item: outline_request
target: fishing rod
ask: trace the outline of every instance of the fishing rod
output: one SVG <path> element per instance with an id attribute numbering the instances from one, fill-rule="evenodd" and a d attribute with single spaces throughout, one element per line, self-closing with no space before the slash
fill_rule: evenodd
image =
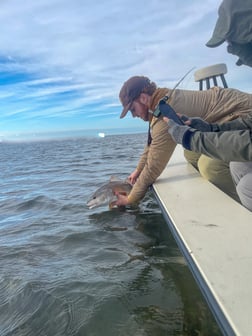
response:
<path id="1" fill-rule="evenodd" d="M 170 98 L 173 94 L 175 90 L 180 84 L 187 76 L 192 70 L 196 68 L 197 67 L 192 67 L 181 79 L 177 82 L 173 88 L 169 97 L 167 98 Z"/>
<path id="2" fill-rule="evenodd" d="M 176 113 L 173 109 L 167 102 L 171 97 L 173 94 L 175 90 L 186 77 L 195 67 L 193 67 L 177 82 L 171 91 L 170 95 L 169 96 L 167 95 L 165 96 L 160 100 L 158 105 L 153 114 L 157 118 L 161 116 L 161 115 L 173 120 L 177 123 L 181 125 L 185 125 L 184 124 L 180 118 L 178 117 Z"/>

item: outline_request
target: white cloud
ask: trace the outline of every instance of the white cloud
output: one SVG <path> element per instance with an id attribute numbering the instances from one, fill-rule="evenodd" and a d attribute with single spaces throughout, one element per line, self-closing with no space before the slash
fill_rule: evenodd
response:
<path id="1" fill-rule="evenodd" d="M 123 82 L 132 75 L 147 75 L 161 86 L 173 86 L 193 65 L 198 68 L 216 63 L 227 62 L 230 75 L 230 82 L 239 88 L 247 88 L 250 71 L 235 67 L 235 57 L 228 55 L 224 46 L 214 49 L 207 48 L 205 44 L 211 36 L 217 17 L 217 10 L 221 1 L 211 0 L 195 0 L 191 1 L 179 0 L 138 0 L 106 0 L 102 2 L 86 0 L 27 0 L 23 2 L 16 0 L 9 0 L 0 2 L 1 37 L 0 42 L 0 70 L 5 75 L 1 78 L 2 86 L 0 96 L 4 110 L 2 116 L 18 115 L 33 119 L 43 116 L 81 116 L 94 117 L 94 111 L 104 111 L 105 116 L 114 115 L 117 107 L 120 113 L 118 93 Z M 189 88 L 196 88 L 192 74 L 181 84 Z M 12 126 L 6 122 L 5 127 Z M 108 108 L 113 110 L 108 114 Z"/>

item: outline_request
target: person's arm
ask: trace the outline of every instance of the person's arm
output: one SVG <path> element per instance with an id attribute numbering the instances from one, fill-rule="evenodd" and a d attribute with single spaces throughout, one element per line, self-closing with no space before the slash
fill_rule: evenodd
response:
<path id="1" fill-rule="evenodd" d="M 136 168 L 128 177 L 129 182 L 133 185 L 137 182 L 136 181 L 141 173 L 145 165 L 147 159 L 148 153 L 148 147 L 150 146 L 146 146 L 144 149 L 144 151 L 141 156 L 138 163 Z"/>
<path id="2" fill-rule="evenodd" d="M 162 119 L 158 119 L 152 128 L 152 141 L 149 147 L 148 155 L 146 163 L 133 188 L 129 196 L 130 201 L 134 203 L 138 201 L 143 198 L 150 185 L 152 185 L 162 172 L 166 166 L 176 146 L 176 145 L 171 137 L 168 133 L 168 128 L 166 123 L 164 123 Z"/>
<path id="3" fill-rule="evenodd" d="M 150 147 L 146 145 L 142 154 L 138 162 L 136 169 L 139 173 L 140 174 L 144 167 L 146 163 L 148 155 L 149 148 Z"/>
<path id="4" fill-rule="evenodd" d="M 203 132 L 216 132 L 223 131 L 240 130 L 247 129 L 251 128 L 252 124 L 252 113 L 250 113 L 250 114 L 242 118 L 238 118 L 234 120 L 224 123 L 220 124 L 216 123 L 209 123 L 204 120 L 200 118 L 188 118 L 188 117 L 184 115 L 180 116 L 181 119 L 184 123 L 186 125 Z M 164 118 L 165 121 L 168 122 L 168 118 Z"/>
<path id="5" fill-rule="evenodd" d="M 154 182 L 161 173 L 166 166 L 176 146 L 175 143 L 171 137 L 168 132 L 168 126 L 162 119 L 158 119 L 152 128 L 152 141 L 150 146 L 149 146 L 147 159 L 143 169 L 142 170 L 128 197 L 121 195 L 117 195 L 118 198 L 117 205 L 126 205 L 136 203 L 140 201 L 145 195 L 150 185 L 154 183 Z"/>
<path id="6" fill-rule="evenodd" d="M 189 142 L 187 142 L 190 150 L 195 152 L 204 154 L 213 158 L 228 162 L 233 161 L 252 161 L 252 134 L 251 130 L 239 130 L 235 131 L 218 132 L 216 133 L 212 132 L 210 133 L 197 131 L 193 133 Z"/>
<path id="7" fill-rule="evenodd" d="M 213 131 L 227 131 L 242 130 L 251 129 L 252 125 L 252 113 L 249 113 L 249 114 L 243 117 L 238 118 L 228 122 L 221 124 L 209 124 L 213 126 Z"/>
<path id="8" fill-rule="evenodd" d="M 232 122 L 225 123 L 227 131 L 220 131 L 221 127 L 215 132 L 209 132 L 199 131 L 188 126 L 181 126 L 175 123 L 171 120 L 165 120 L 168 122 L 169 130 L 168 131 L 176 142 L 183 145 L 186 149 L 228 162 L 233 161 L 252 161 L 252 118 L 249 117 L 244 119 L 235 120 Z M 244 129 L 230 130 L 234 127 L 235 121 L 237 126 Z"/>
<path id="9" fill-rule="evenodd" d="M 129 182 L 133 185 L 135 184 L 144 167 L 147 160 L 149 148 L 149 146 L 146 146 L 143 153 L 142 154 L 137 165 L 136 169 L 130 174 L 128 178 Z M 124 206 L 128 205 L 132 203 L 126 195 L 118 193 L 114 193 L 117 197 L 116 205 L 119 206 Z"/>

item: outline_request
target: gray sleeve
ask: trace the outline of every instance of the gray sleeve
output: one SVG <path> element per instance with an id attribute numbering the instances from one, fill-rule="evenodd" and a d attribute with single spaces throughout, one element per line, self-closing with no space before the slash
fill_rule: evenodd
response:
<path id="1" fill-rule="evenodd" d="M 245 117 L 243 118 L 238 118 L 232 121 L 221 124 L 218 124 L 218 131 L 226 131 L 239 130 L 252 129 L 252 112 Z"/>
<path id="2" fill-rule="evenodd" d="M 190 141 L 190 150 L 199 153 L 204 154 L 213 158 L 219 159 L 227 162 L 234 161 L 252 161 L 252 135 L 250 130 L 236 130 L 238 131 L 220 132 L 196 132 L 191 136 Z"/>

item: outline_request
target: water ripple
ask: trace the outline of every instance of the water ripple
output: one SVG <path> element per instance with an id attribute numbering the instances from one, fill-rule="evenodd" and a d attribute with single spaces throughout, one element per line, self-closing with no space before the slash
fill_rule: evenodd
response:
<path id="1" fill-rule="evenodd" d="M 0 159 L 1 164 L 0 175 L 1 182 L 0 211 L 0 336 L 84 336 L 143 336 L 184 335 L 188 336 L 198 334 L 216 336 L 220 335 L 204 302 L 167 227 L 151 192 L 147 194 L 140 206 L 132 211 L 109 211 L 107 206 L 88 211 L 85 203 L 90 194 L 113 175 L 124 178 L 135 169 L 139 156 L 146 142 L 146 134 L 109 136 L 102 139 L 86 138 L 28 143 L 1 144 Z"/>

